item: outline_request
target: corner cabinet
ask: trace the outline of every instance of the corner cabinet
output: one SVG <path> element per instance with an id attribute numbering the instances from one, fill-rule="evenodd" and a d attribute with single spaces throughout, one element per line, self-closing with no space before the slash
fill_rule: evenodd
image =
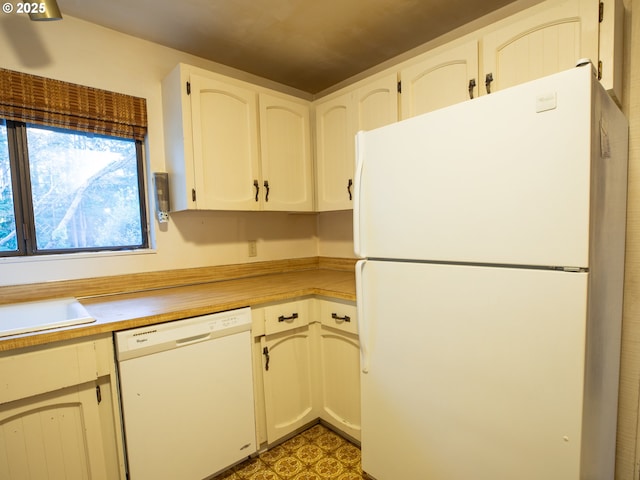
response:
<path id="1" fill-rule="evenodd" d="M 165 148 L 170 182 L 172 210 L 234 210 L 311 211 L 313 207 L 312 170 L 309 118 L 309 102 L 187 65 L 179 64 L 164 80 L 162 85 L 165 132 Z"/>
<path id="2" fill-rule="evenodd" d="M 110 334 L 89 339 L 63 342 L 45 346 L 25 348 L 0 354 L 0 370 L 2 374 L 2 387 L 0 395 L 0 478 L 8 480 L 29 478 L 104 479 L 125 478 L 124 459 L 115 374 L 112 340 Z"/>
<path id="3" fill-rule="evenodd" d="M 353 208 L 353 175 L 355 168 L 355 135 L 360 130 L 370 130 L 398 121 L 397 94 L 397 73 L 392 73 L 379 78 L 374 78 L 314 103 L 316 126 L 316 177 L 317 211 L 347 210 Z"/>
<path id="4" fill-rule="evenodd" d="M 319 419 L 355 440 L 360 441 L 360 363 L 356 311 L 354 302 L 316 298 L 301 298 L 296 300 L 269 304 L 252 309 L 253 329 L 252 327 L 257 440 L 259 445 L 273 445 Z"/>

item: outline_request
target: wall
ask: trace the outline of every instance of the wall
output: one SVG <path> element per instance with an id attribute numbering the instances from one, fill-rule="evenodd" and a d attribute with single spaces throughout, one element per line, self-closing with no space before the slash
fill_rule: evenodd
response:
<path id="1" fill-rule="evenodd" d="M 347 211 L 327 212 L 319 214 L 318 225 L 319 247 L 319 256 L 334 257 L 351 258 L 355 257 L 353 246 L 353 219 L 352 210 Z"/>
<path id="2" fill-rule="evenodd" d="M 149 127 L 146 148 L 149 172 L 165 170 L 161 93 L 161 80 L 180 61 L 295 94 L 300 93 L 230 68 L 66 16 L 61 22 L 30 22 L 27 15 L 0 14 L 0 67 L 7 68 L 147 98 Z M 150 219 L 156 252 L 146 254 L 72 255 L 59 258 L 0 259 L 0 285 L 17 284 L 161 270 L 313 256 L 317 255 L 316 215 L 293 215 L 263 212 L 178 212 L 171 215 L 170 222 L 160 227 L 154 217 Z M 249 258 L 247 241 L 258 240 L 258 256 Z"/>
<path id="3" fill-rule="evenodd" d="M 638 422 L 640 375 L 640 0 L 625 0 L 626 5 L 623 104 L 623 109 L 630 122 L 630 143 L 627 224 L 627 238 L 622 347 L 617 453 L 616 480 L 634 480 L 639 478 L 640 472 L 638 444 Z"/>

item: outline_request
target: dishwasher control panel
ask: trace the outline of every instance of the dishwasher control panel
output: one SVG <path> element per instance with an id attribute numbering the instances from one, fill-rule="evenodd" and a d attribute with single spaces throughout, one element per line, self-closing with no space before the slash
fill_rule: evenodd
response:
<path id="1" fill-rule="evenodd" d="M 148 354 L 210 340 L 251 329 L 251 311 L 250 307 L 205 315 L 122 331 L 114 333 L 117 359 L 121 361 Z"/>

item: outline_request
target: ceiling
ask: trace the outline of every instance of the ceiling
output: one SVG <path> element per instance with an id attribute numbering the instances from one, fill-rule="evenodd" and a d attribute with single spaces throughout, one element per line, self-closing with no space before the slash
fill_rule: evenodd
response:
<path id="1" fill-rule="evenodd" d="M 314 94 L 365 70 L 508 4 L 515 0 L 196 0 L 57 0 L 62 13 L 226 65 Z"/>

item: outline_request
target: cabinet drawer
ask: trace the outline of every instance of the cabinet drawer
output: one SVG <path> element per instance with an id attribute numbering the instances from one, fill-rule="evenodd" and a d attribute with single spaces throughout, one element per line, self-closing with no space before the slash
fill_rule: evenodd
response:
<path id="1" fill-rule="evenodd" d="M 265 335 L 273 334 L 308 325 L 309 324 L 308 305 L 308 300 L 300 300 L 302 301 L 288 302 L 281 304 L 264 307 L 265 327 Z"/>
<path id="2" fill-rule="evenodd" d="M 101 348 L 101 344 L 104 340 L 91 341 L 83 339 L 62 342 L 44 346 L 32 347 L 3 353 L 0 357 L 0 370 L 2 374 L 2 388 L 0 388 L 0 404 L 80 384 L 97 379 L 100 370 L 96 351 Z"/>
<path id="3" fill-rule="evenodd" d="M 322 325 L 338 329 L 342 331 L 354 334 L 358 333 L 356 309 L 355 305 L 351 303 L 321 300 L 320 303 L 320 317 Z"/>

